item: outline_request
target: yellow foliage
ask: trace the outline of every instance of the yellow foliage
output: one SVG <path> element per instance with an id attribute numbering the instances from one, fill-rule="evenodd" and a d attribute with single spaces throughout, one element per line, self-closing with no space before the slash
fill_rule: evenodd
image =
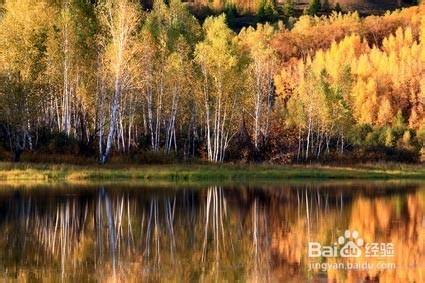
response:
<path id="1" fill-rule="evenodd" d="M 312 57 L 305 60 L 300 59 L 301 64 L 297 64 L 299 72 L 306 74 L 307 70 L 311 70 L 316 77 L 325 72 L 329 78 L 331 86 L 337 88 L 342 81 L 352 80 L 351 88 L 346 81 L 350 93 L 345 99 L 358 123 L 382 126 L 390 124 L 393 120 L 395 113 L 400 110 L 404 113 L 409 113 L 407 119 L 411 127 L 417 128 L 425 118 L 423 93 L 424 89 L 425 63 L 425 14 L 422 6 L 414 12 L 423 16 L 411 18 L 411 26 L 400 27 L 392 34 L 384 38 L 380 46 L 370 46 L 364 38 L 357 34 L 348 35 L 338 42 L 334 42 L 326 49 L 318 49 Z M 308 28 L 319 25 L 314 18 L 302 17 L 296 27 L 295 32 Z M 289 72 L 283 71 L 276 78 L 277 92 L 282 93 L 283 79 Z M 400 17 L 400 13 L 394 13 L 384 16 L 393 20 Z M 295 76 L 298 86 L 303 84 L 303 76 Z M 420 32 L 416 26 L 421 22 Z M 347 79 L 347 71 L 351 77 Z"/>

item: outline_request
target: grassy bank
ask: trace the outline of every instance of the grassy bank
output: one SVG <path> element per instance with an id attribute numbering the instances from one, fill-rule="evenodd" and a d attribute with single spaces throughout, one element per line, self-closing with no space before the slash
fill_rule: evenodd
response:
<path id="1" fill-rule="evenodd" d="M 89 166 L 61 165 L 49 165 L 25 163 L 20 164 L 8 163 L 0 163 L 0 181 L 26 180 L 31 181 L 63 181 L 67 182 L 92 181 L 137 180 L 171 180 L 176 181 L 229 180 L 274 180 L 297 179 L 421 179 L 425 179 L 425 168 L 417 165 L 383 164 L 374 164 L 362 166 L 346 167 L 335 167 L 315 165 L 305 166 L 294 165 L 290 166 L 250 165 L 233 165 L 229 164 L 221 165 L 151 165 L 141 166 L 131 165 Z"/>

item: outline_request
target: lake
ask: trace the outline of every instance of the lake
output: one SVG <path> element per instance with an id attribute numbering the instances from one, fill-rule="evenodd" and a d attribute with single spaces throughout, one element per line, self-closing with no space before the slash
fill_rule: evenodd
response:
<path id="1" fill-rule="evenodd" d="M 161 281 L 186 282 L 327 282 L 425 282 L 425 183 L 353 181 L 314 182 L 304 182 L 249 184 L 203 185 L 143 184 L 113 184 L 82 186 L 58 185 L 3 185 L 0 192 L 0 281 L 87 282 L 157 282 Z"/>

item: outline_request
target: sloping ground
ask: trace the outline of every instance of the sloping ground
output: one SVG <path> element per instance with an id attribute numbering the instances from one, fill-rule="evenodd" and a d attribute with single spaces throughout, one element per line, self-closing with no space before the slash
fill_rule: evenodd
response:
<path id="1" fill-rule="evenodd" d="M 395 10 L 395 9 L 411 5 L 413 1 L 391 0 L 328 0 L 331 7 L 335 7 L 338 2 L 344 11 L 357 11 L 361 14 L 367 15 L 374 14 L 381 14 L 388 10 Z M 295 9 L 301 11 L 308 8 L 310 0 L 295 0 Z M 283 5 L 287 0 L 277 0 L 278 5 Z M 324 0 L 321 0 L 322 4 L 324 3 Z"/>
<path id="2" fill-rule="evenodd" d="M 407 4 L 400 0 L 399 1 L 395 0 L 334 0 L 329 2 L 334 5 L 338 2 L 343 9 L 354 11 L 355 10 L 359 11 L 360 13 L 364 13 L 371 14 L 375 12 L 380 12 L 388 10 L 393 10 L 401 7 Z"/>

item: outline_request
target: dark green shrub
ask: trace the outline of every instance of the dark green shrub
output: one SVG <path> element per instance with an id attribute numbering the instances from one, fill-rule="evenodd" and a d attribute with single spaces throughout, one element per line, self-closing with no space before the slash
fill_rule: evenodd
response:
<path id="1" fill-rule="evenodd" d="M 257 13 L 257 22 L 268 22 L 272 23 L 277 21 L 279 17 L 278 13 L 275 7 L 271 2 L 266 0 L 262 0 L 259 5 L 259 7 Z"/>
<path id="2" fill-rule="evenodd" d="M 313 16 L 318 14 L 318 13 L 321 9 L 321 4 L 320 0 L 310 0 L 308 9 L 307 11 L 309 15 Z"/>

